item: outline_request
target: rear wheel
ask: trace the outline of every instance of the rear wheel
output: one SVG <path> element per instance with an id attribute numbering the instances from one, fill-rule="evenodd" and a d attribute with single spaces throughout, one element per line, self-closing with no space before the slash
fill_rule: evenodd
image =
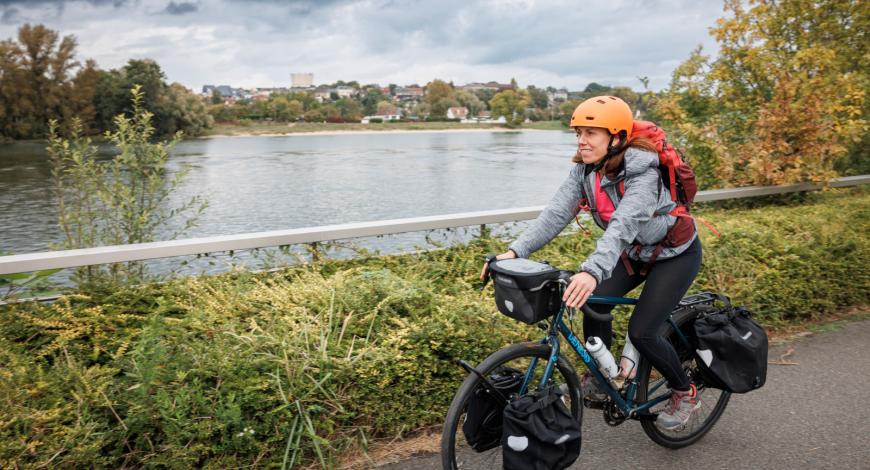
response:
<path id="1" fill-rule="evenodd" d="M 480 452 L 474 451 L 466 441 L 462 430 L 467 414 L 469 400 L 477 388 L 482 386 L 482 382 L 478 376 L 472 373 L 467 376 L 453 400 L 446 417 L 441 440 L 442 467 L 449 470 L 468 469 L 502 468 L 502 450 L 500 446 Z M 532 391 L 539 384 L 551 352 L 550 346 L 538 343 L 522 343 L 509 346 L 490 355 L 476 368 L 485 378 L 502 367 L 512 368 L 525 372 L 533 360 L 537 360 L 529 387 Z M 563 399 L 571 413 L 579 422 L 582 418 L 582 401 L 579 380 L 573 368 L 561 355 L 548 385 L 555 385 L 564 392 Z"/>
<path id="2" fill-rule="evenodd" d="M 667 430 L 659 426 L 654 419 L 641 421 L 644 432 L 657 444 L 670 448 L 680 448 L 693 444 L 706 434 L 721 416 L 730 398 L 731 393 L 705 386 L 702 373 L 692 348 L 685 346 L 668 322 L 662 333 L 674 347 L 685 371 L 696 387 L 701 406 L 693 414 L 686 425 L 675 430 Z M 641 359 L 638 369 L 639 386 L 637 397 L 638 402 L 644 402 L 662 397 L 670 392 L 667 382 L 664 378 L 648 361 Z M 673 312 L 674 321 L 692 345 L 694 332 L 692 324 L 697 313 L 692 307 Z M 649 413 L 657 413 L 663 410 L 668 400 L 664 400 L 651 409 Z"/>

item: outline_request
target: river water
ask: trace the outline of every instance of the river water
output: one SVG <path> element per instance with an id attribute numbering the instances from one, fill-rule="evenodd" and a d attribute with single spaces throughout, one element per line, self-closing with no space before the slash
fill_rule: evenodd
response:
<path id="1" fill-rule="evenodd" d="M 575 141 L 571 133 L 555 131 L 492 132 L 449 132 L 231 137 L 185 140 L 172 149 L 169 166 L 172 172 L 188 164 L 192 170 L 170 202 L 175 206 L 197 194 L 205 196 L 210 204 L 195 227 L 183 237 L 223 235 L 334 224 L 531 206 L 545 204 L 570 170 Z M 62 240 L 44 144 L 36 143 L 0 144 L 0 250 L 17 254 L 45 251 Z M 354 242 L 369 249 L 397 251 L 427 244 L 426 234 L 406 234 Z M 101 158 L 110 159 L 110 149 L 102 148 Z"/>

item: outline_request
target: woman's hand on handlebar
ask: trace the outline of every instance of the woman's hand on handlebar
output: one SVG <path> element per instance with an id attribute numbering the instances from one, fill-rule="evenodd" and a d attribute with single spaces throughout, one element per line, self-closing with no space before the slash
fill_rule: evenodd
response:
<path id="1" fill-rule="evenodd" d="M 509 250 L 495 257 L 496 260 L 509 259 L 517 258 L 516 254 L 513 250 Z M 485 280 L 488 270 L 488 263 L 484 263 L 480 276 L 481 281 Z"/>
<path id="2" fill-rule="evenodd" d="M 570 282 L 563 295 L 563 300 L 569 308 L 578 308 L 585 304 L 587 300 L 597 286 L 597 280 L 590 274 L 585 272 L 581 272 L 570 277 Z"/>

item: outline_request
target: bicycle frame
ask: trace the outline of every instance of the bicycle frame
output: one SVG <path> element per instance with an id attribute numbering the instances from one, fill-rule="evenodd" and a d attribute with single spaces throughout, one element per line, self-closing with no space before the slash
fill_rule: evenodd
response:
<path id="1" fill-rule="evenodd" d="M 566 307 L 563 301 L 558 313 L 553 318 L 546 338 L 542 340 L 543 345 L 549 343 L 552 347 L 550 356 L 540 383 L 543 387 L 550 379 L 560 353 L 560 347 L 559 334 L 563 335 L 575 352 L 602 386 L 604 391 L 626 417 L 635 418 L 644 413 L 657 404 L 666 400 L 670 397 L 670 393 L 664 394 L 649 401 L 639 404 L 634 401 L 637 390 L 637 383 L 635 379 L 626 380 L 626 389 L 625 400 L 620 394 L 602 374 L 595 359 L 588 352 L 583 344 L 563 320 Z M 601 305 L 633 305 L 637 303 L 637 299 L 621 297 L 593 296 L 588 297 L 587 303 Z M 523 382 L 520 389 L 520 394 L 525 393 L 528 387 L 537 364 L 538 358 L 533 358 L 528 368 Z M 688 341 L 679 328 L 670 314 L 667 320 L 676 332 L 681 341 L 688 345 Z M 663 380 L 656 388 L 665 383 Z"/>

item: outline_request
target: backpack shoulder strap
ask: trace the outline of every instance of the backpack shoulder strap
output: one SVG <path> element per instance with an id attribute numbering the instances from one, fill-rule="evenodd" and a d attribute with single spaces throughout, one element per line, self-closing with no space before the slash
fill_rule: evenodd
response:
<path id="1" fill-rule="evenodd" d="M 625 178 L 621 179 L 617 186 L 617 190 L 620 200 L 622 199 L 625 193 Z M 659 194 L 661 193 L 663 182 L 661 177 L 659 177 L 658 182 L 657 189 Z M 661 174 L 659 169 L 656 170 Z"/>

